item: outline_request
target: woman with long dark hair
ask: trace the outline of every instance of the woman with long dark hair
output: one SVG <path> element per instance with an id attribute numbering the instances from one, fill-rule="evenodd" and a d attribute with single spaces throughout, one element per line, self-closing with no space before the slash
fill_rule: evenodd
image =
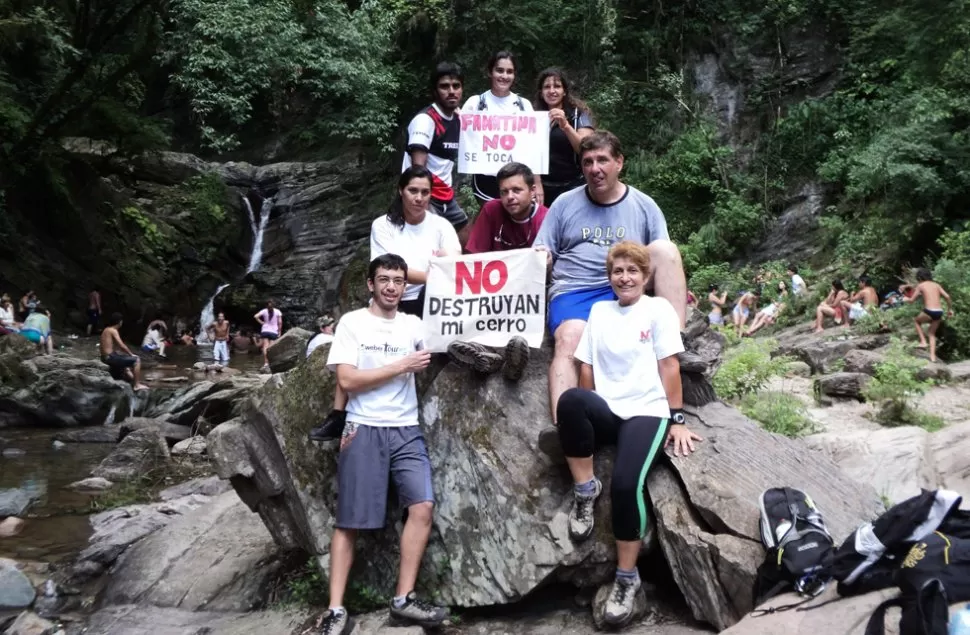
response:
<path id="1" fill-rule="evenodd" d="M 582 139 L 593 132 L 594 126 L 591 112 L 587 105 L 572 93 L 570 83 L 563 71 L 557 68 L 547 68 L 539 74 L 534 106 L 537 111 L 548 110 L 550 114 L 549 159 L 549 172 L 542 177 L 545 205 L 550 206 L 560 194 L 585 184 L 578 153 Z"/>
<path id="2" fill-rule="evenodd" d="M 840 279 L 835 279 L 832 283 L 831 289 L 825 300 L 818 305 L 816 311 L 816 319 L 814 325 L 814 332 L 818 333 L 824 330 L 823 321 L 826 316 L 836 318 L 836 324 L 842 322 L 839 318 L 837 309 L 842 301 L 848 299 L 848 293 Z"/>
<path id="3" fill-rule="evenodd" d="M 488 62 L 488 76 L 490 83 L 490 89 L 484 93 L 470 96 L 462 108 L 462 112 L 477 112 L 482 111 L 492 114 L 515 114 L 523 112 L 533 112 L 533 106 L 529 101 L 511 90 L 515 80 L 517 68 L 515 58 L 511 52 L 503 50 L 492 55 Z M 474 195 L 482 205 L 491 200 L 499 198 L 498 185 L 495 177 L 486 175 L 474 175 L 473 180 Z M 542 179 L 536 176 L 536 198 L 539 204 L 543 204 Z"/>
<path id="4" fill-rule="evenodd" d="M 389 252 L 403 257 L 408 265 L 406 287 L 399 306 L 400 311 L 421 317 L 423 313 L 424 296 L 423 292 L 431 257 L 461 255 L 461 248 L 457 234 L 449 221 L 428 211 L 432 184 L 432 173 L 423 166 L 412 165 L 401 174 L 398 185 L 398 192 L 387 213 L 373 220 L 370 237 L 370 260 Z"/>

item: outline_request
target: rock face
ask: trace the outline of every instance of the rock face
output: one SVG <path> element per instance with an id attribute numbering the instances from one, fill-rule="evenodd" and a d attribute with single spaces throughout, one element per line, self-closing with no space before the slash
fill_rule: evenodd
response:
<path id="1" fill-rule="evenodd" d="M 138 605 L 121 605 L 103 608 L 92 615 L 87 625 L 87 632 L 102 635 L 185 635 L 189 634 L 238 635 L 252 635 L 262 633 L 269 635 L 298 635 L 312 617 L 307 610 L 288 609 L 247 613 L 237 613 L 214 611 L 194 611 Z"/>
<path id="2" fill-rule="evenodd" d="M 118 426 L 110 425 L 112 426 L 102 426 L 72 430 L 63 431 L 55 435 L 53 439 L 67 443 L 117 443 L 119 439 L 119 434 L 120 430 Z"/>
<path id="3" fill-rule="evenodd" d="M 832 461 L 805 451 L 800 441 L 764 432 L 758 425 L 723 403 L 711 403 L 688 416 L 688 426 L 704 438 L 697 453 L 688 458 L 673 458 L 667 467 L 654 469 L 648 479 L 648 490 L 655 509 L 659 543 L 694 616 L 722 630 L 733 624 L 752 609 L 751 591 L 756 567 L 765 556 L 760 541 L 758 501 L 762 492 L 769 487 L 795 486 L 812 495 L 837 543 L 863 522 L 876 516 L 883 508 L 874 489 L 847 478 Z"/>
<path id="4" fill-rule="evenodd" d="M 305 356 L 307 345 L 313 335 L 310 331 L 296 327 L 288 330 L 266 351 L 273 372 L 283 372 L 293 369 Z"/>
<path id="5" fill-rule="evenodd" d="M 685 351 L 679 355 L 682 380 L 683 399 L 685 404 L 700 407 L 717 399 L 713 388 L 712 379 L 720 365 L 721 355 L 725 340 L 723 335 L 709 327 L 706 315 L 693 308 L 689 313 L 683 336 Z"/>
<path id="6" fill-rule="evenodd" d="M 92 472 L 92 476 L 99 477 L 115 482 L 129 480 L 142 476 L 167 463 L 170 459 L 168 444 L 160 431 L 155 428 L 146 428 L 133 432 L 124 438 L 115 450 L 100 463 Z"/>
<path id="7" fill-rule="evenodd" d="M 118 433 L 119 437 L 122 441 L 136 431 L 155 430 L 168 442 L 175 443 L 188 439 L 191 435 L 191 431 L 190 427 L 173 423 L 160 419 L 155 419 L 144 417 L 132 417 L 125 420 L 118 428 Z"/>
<path id="8" fill-rule="evenodd" d="M 145 603 L 160 607 L 175 607 L 189 610 L 244 611 L 261 607 L 265 602 L 269 583 L 279 570 L 275 556 L 277 549 L 269 533 L 259 517 L 248 509 L 234 492 L 227 492 L 216 497 L 209 503 L 182 516 L 129 549 L 117 561 L 102 598 L 107 604 L 126 604 Z"/>
<path id="9" fill-rule="evenodd" d="M 127 413 L 135 397 L 127 383 L 113 380 L 109 375 L 107 366 L 98 361 L 85 361 L 62 355 L 24 357 L 25 352 L 16 339 L 24 340 L 18 335 L 0 336 L 0 427 L 29 424 L 51 426 L 77 426 L 102 424 L 113 409 L 118 413 Z"/>
<path id="10" fill-rule="evenodd" d="M 779 334 L 777 338 L 779 344 L 776 355 L 790 355 L 808 364 L 814 374 L 823 374 L 836 370 L 832 367 L 844 359 L 851 350 L 870 350 L 882 347 L 889 344 L 889 334 L 857 335 L 838 333 L 830 330 L 820 336 L 810 332 L 810 325 L 802 325 Z"/>
<path id="11" fill-rule="evenodd" d="M 190 427 L 195 425 L 203 415 L 210 425 L 217 425 L 238 415 L 246 398 L 266 381 L 267 376 L 240 375 L 223 378 L 217 381 L 202 381 L 172 392 L 154 391 L 142 412 L 144 417 L 160 419 L 186 427 L 186 438 L 191 434 Z"/>

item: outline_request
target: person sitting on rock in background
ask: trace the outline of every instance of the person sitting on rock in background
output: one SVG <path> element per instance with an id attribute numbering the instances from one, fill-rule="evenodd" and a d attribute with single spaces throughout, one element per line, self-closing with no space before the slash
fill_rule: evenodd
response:
<path id="1" fill-rule="evenodd" d="M 6 332 L 19 332 L 21 325 L 16 319 L 15 314 L 15 310 L 10 297 L 8 294 L 3 294 L 0 298 L 0 325 Z"/>
<path id="2" fill-rule="evenodd" d="M 424 166 L 411 166 L 401 174 L 398 184 L 398 192 L 388 212 L 373 221 L 370 236 L 370 254 L 371 260 L 387 253 L 399 254 L 408 263 L 407 280 L 408 284 L 399 307 L 401 312 L 419 317 L 423 316 L 424 300 L 424 287 L 431 258 L 437 256 L 456 256 L 461 254 L 460 242 L 452 225 L 445 219 L 428 211 L 434 176 Z"/>
<path id="3" fill-rule="evenodd" d="M 830 291 L 826 298 L 816 307 L 816 319 L 814 323 L 814 332 L 817 333 L 824 331 L 823 321 L 826 316 L 835 318 L 836 325 L 841 323 L 841 308 L 840 303 L 848 298 L 848 294 L 841 280 L 836 278 L 832 283 Z"/>
<path id="4" fill-rule="evenodd" d="M 226 320 L 223 312 L 219 312 L 215 321 L 206 326 L 206 331 L 208 336 L 213 342 L 213 355 L 214 359 L 217 364 L 228 364 L 230 358 L 229 353 L 230 323 Z"/>
<path id="5" fill-rule="evenodd" d="M 346 422 L 346 412 L 347 396 L 338 384 L 335 389 L 333 408 L 321 424 L 312 428 L 309 434 L 310 440 L 324 442 L 340 438 Z M 316 348 L 324 344 L 332 343 L 334 339 L 334 326 L 335 320 L 329 315 L 325 315 L 317 319 L 318 328 L 320 332 L 309 341 L 306 354 L 308 358 Z"/>
<path id="6" fill-rule="evenodd" d="M 872 282 L 870 277 L 863 275 L 858 278 L 859 290 L 850 297 L 839 302 L 843 315 L 847 317 L 843 324 L 843 328 L 848 328 L 851 323 L 863 318 L 869 312 L 879 306 L 879 298 L 877 293 L 873 287 Z"/>
<path id="7" fill-rule="evenodd" d="M 348 396 L 346 426 L 341 437 L 337 471 L 337 506 L 330 550 L 329 609 L 323 616 L 321 633 L 335 635 L 348 633 L 354 628 L 342 603 L 354 557 L 354 546 L 358 530 L 382 529 L 385 525 L 389 480 L 393 480 L 400 506 L 408 511 L 400 542 L 401 559 L 396 590 L 390 606 L 391 617 L 428 627 L 440 626 L 448 616 L 448 610 L 417 598 L 414 591 L 419 568 L 431 532 L 434 504 L 430 458 L 418 420 L 418 404 L 414 374 L 428 368 L 431 354 L 423 349 L 424 328 L 420 318 L 397 310 L 408 281 L 408 266 L 403 257 L 386 253 L 371 260 L 366 278 L 371 297 L 370 306 L 345 314 L 339 322 L 326 364 L 336 374 L 337 382 Z"/>
<path id="8" fill-rule="evenodd" d="M 723 292 L 719 297 L 718 293 L 719 289 L 719 284 L 710 284 L 708 299 L 711 305 L 711 310 L 708 316 L 710 325 L 724 325 L 723 314 L 723 308 L 727 298 L 727 291 Z"/>
<path id="9" fill-rule="evenodd" d="M 116 312 L 110 316 L 108 324 L 103 330 L 100 337 L 100 352 L 102 362 L 108 365 L 111 376 L 117 380 L 125 380 L 130 382 L 135 390 L 147 390 L 148 386 L 141 383 L 141 360 L 132 354 L 130 350 L 122 341 L 119 331 L 123 324 L 123 317 L 120 313 Z"/>
<path id="10" fill-rule="evenodd" d="M 744 336 L 751 336 L 764 327 L 774 323 L 779 313 L 785 308 L 788 295 L 787 285 L 783 280 L 778 282 L 778 290 L 777 297 L 765 307 L 757 312 L 754 319 L 746 332 L 743 333 Z"/>
<path id="11" fill-rule="evenodd" d="M 744 292 L 738 300 L 732 311 L 732 318 L 737 336 L 741 337 L 743 332 L 743 328 L 749 317 L 752 309 L 756 308 L 759 300 L 761 292 L 759 288 L 756 288 L 752 291 Z"/>
<path id="12" fill-rule="evenodd" d="M 548 110 L 550 121 L 548 174 L 541 176 L 543 191 L 543 204 L 549 206 L 564 192 L 585 185 L 582 168 L 579 161 L 580 145 L 583 139 L 595 130 L 589 107 L 571 92 L 570 83 L 561 69 L 548 67 L 539 74 L 534 105 L 536 111 Z"/>
<path id="13" fill-rule="evenodd" d="M 92 288 L 88 295 L 88 306 L 87 313 L 88 323 L 86 328 L 86 332 L 89 337 L 99 325 L 100 317 L 102 313 L 101 296 L 99 292 L 96 288 Z"/>
<path id="14" fill-rule="evenodd" d="M 166 348 L 167 326 L 163 320 L 153 320 L 148 326 L 141 347 L 143 351 L 150 353 L 156 352 L 160 358 L 166 358 L 165 350 Z"/>
<path id="15" fill-rule="evenodd" d="M 309 358 L 313 351 L 318 347 L 327 343 L 331 343 L 334 339 L 334 327 L 335 321 L 333 317 L 329 315 L 324 315 L 317 319 L 317 324 L 319 331 L 316 335 L 309 340 L 306 350 L 306 357 Z"/>
<path id="16" fill-rule="evenodd" d="M 470 96 L 461 109 L 462 113 L 483 112 L 488 115 L 513 115 L 534 111 L 531 102 L 510 90 L 515 82 L 517 69 L 514 55 L 508 51 L 499 51 L 490 57 L 487 69 L 491 88 L 484 93 Z M 499 196 L 497 181 L 494 176 L 475 174 L 473 178 L 473 193 L 482 205 Z M 538 177 L 534 180 L 536 187 L 536 198 L 539 204 L 544 204 L 542 180 Z"/>
<path id="17" fill-rule="evenodd" d="M 427 167 L 433 176 L 433 184 L 428 206 L 429 211 L 448 220 L 453 226 L 462 245 L 468 240 L 468 216 L 458 203 L 452 175 L 458 159 L 460 124 L 456 112 L 462 100 L 464 75 L 460 66 L 449 61 L 437 64 L 431 80 L 433 103 L 418 113 L 409 123 L 407 147 L 403 160 L 402 171 L 414 165 Z"/>
<path id="18" fill-rule="evenodd" d="M 673 305 L 681 326 L 685 324 L 686 282 L 679 250 L 669 239 L 665 218 L 659 207 L 649 196 L 619 180 L 624 160 L 619 139 L 609 131 L 599 130 L 584 138 L 581 144 L 581 161 L 587 185 L 562 194 L 550 208 L 535 242 L 535 248 L 547 252 L 547 262 L 551 270 L 548 315 L 549 328 L 555 339 L 554 355 L 549 369 L 549 389 L 553 423 L 556 424 L 556 405 L 562 393 L 578 384 L 578 371 L 573 356 L 591 307 L 598 301 L 615 299 L 615 294 L 602 268 L 610 246 L 622 240 L 635 240 L 648 246 L 651 270 L 647 283 L 657 296 L 665 298 Z"/>
<path id="19" fill-rule="evenodd" d="M 922 296 L 924 309 L 914 320 L 920 343 L 918 348 L 927 348 L 927 340 L 922 328 L 922 324 L 929 324 L 928 332 L 929 338 L 929 357 L 931 362 L 937 362 L 936 352 L 937 342 L 936 334 L 944 316 L 941 299 L 945 300 L 947 305 L 947 316 L 951 318 L 954 314 L 952 300 L 944 288 L 932 279 L 932 274 L 928 269 L 920 268 L 917 272 L 916 277 L 918 282 L 911 297 L 904 298 L 904 302 L 910 303 Z"/>
<path id="20" fill-rule="evenodd" d="M 574 483 L 573 504 L 568 518 L 570 536 L 574 541 L 586 540 L 594 531 L 594 506 L 603 486 L 594 473 L 594 450 L 604 444 L 616 444 L 617 450 L 611 481 L 612 528 L 616 540 L 618 561 L 615 580 L 606 605 L 605 621 L 616 628 L 629 622 L 640 583 L 636 565 L 644 537 L 649 527 L 643 496 L 648 473 L 664 446 L 672 445 L 674 457 L 690 455 L 701 437 L 686 428 L 682 405 L 682 389 L 678 354 L 684 351 L 678 314 L 665 298 L 644 296 L 644 287 L 651 270 L 649 249 L 630 240 L 613 245 L 607 259 L 607 272 L 617 300 L 599 302 L 592 307 L 574 355 L 580 365 L 580 385 L 564 392 L 557 402 L 559 439 Z"/>
<path id="21" fill-rule="evenodd" d="M 270 366 L 267 351 L 280 336 L 283 328 L 283 315 L 281 311 L 275 308 L 273 300 L 271 299 L 266 302 L 266 307 L 254 315 L 254 319 L 260 324 L 260 345 L 263 356 L 264 363 L 260 370 L 264 372 L 270 371 Z"/>
<path id="22" fill-rule="evenodd" d="M 21 335 L 39 346 L 41 351 L 51 355 L 53 351 L 53 338 L 51 334 L 50 312 L 40 304 L 35 304 L 31 313 L 27 316 L 20 331 Z"/>
<path id="23" fill-rule="evenodd" d="M 800 296 L 808 289 L 803 278 L 799 275 L 797 266 L 793 264 L 789 264 L 787 267 L 786 273 L 791 279 L 791 284 L 792 294 L 795 296 Z"/>
<path id="24" fill-rule="evenodd" d="M 26 317 L 32 313 L 39 302 L 38 298 L 33 290 L 29 290 L 21 297 L 19 304 L 20 317 L 21 321 L 26 320 Z"/>

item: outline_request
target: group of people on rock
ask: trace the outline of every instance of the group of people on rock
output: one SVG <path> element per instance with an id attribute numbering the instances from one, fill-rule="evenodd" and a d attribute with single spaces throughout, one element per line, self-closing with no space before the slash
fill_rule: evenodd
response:
<path id="1" fill-rule="evenodd" d="M 0 298 L 0 335 L 11 333 L 17 333 L 36 344 L 42 353 L 53 354 L 54 341 L 51 331 L 51 312 L 39 301 L 35 292 L 31 289 L 21 297 L 17 307 L 15 307 L 9 294 L 4 293 Z"/>
<path id="2" fill-rule="evenodd" d="M 565 454 L 574 485 L 568 528 L 573 541 L 583 541 L 593 533 L 595 503 L 604 489 L 594 473 L 594 448 L 613 442 L 619 446 L 611 483 L 613 525 L 619 564 L 606 607 L 606 621 L 617 627 L 629 622 L 640 581 L 635 565 L 648 524 L 642 494 L 646 476 L 664 445 L 672 445 L 674 456 L 689 456 L 700 437 L 685 427 L 678 355 L 684 350 L 680 330 L 685 326 L 687 290 L 679 250 L 669 239 L 665 218 L 652 198 L 620 180 L 624 159 L 619 139 L 606 130 L 594 130 L 589 110 L 570 93 L 568 81 L 557 69 L 542 72 L 535 106 L 550 110 L 552 174 L 538 177 L 523 163 L 507 163 L 494 177 L 474 176 L 474 193 L 483 206 L 471 228 L 455 197 L 453 175 L 458 149 L 458 107 L 464 96 L 464 75 L 457 65 L 443 62 L 433 71 L 431 86 L 434 102 L 412 119 L 397 194 L 388 212 L 372 221 L 367 285 L 372 298 L 368 307 L 341 316 L 326 361 L 338 380 L 333 412 L 310 434 L 313 440 L 340 439 L 335 529 L 330 551 L 330 607 L 319 622 L 323 634 L 347 634 L 353 626 L 343 604 L 357 531 L 384 527 L 388 481 L 393 480 L 401 506 L 407 509 L 397 587 L 390 609 L 392 616 L 426 626 L 441 625 L 448 611 L 414 595 L 419 566 L 431 529 L 434 504 L 430 460 L 418 422 L 414 374 L 428 367 L 432 355 L 424 348 L 423 293 L 431 257 L 532 247 L 546 254 L 549 281 L 548 327 L 555 343 L 549 374 L 550 415 L 555 426 L 539 433 L 539 448 Z M 533 105 L 511 91 L 516 72 L 514 56 L 500 51 L 488 62 L 489 91 L 467 98 L 461 111 L 517 112 L 533 110 Z M 530 354 L 526 341 L 511 336 L 503 355 L 478 344 L 454 342 L 447 352 L 456 362 L 480 372 L 502 371 L 510 380 L 522 377 Z"/>

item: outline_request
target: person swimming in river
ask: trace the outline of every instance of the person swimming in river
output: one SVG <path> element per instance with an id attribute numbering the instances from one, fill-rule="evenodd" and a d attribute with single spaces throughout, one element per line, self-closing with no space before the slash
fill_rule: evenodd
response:
<path id="1" fill-rule="evenodd" d="M 922 268 L 917 271 L 917 284 L 912 295 L 904 298 L 903 302 L 910 303 L 921 297 L 923 298 L 923 311 L 913 319 L 920 342 L 919 348 L 929 348 L 929 357 L 931 362 L 937 362 L 936 354 L 937 342 L 936 334 L 944 316 L 941 299 L 946 301 L 948 318 L 954 315 L 952 300 L 949 295 L 941 285 L 933 281 L 931 272 L 927 269 Z M 929 324 L 928 332 L 929 343 L 923 329 L 923 324 Z"/>
<path id="2" fill-rule="evenodd" d="M 112 377 L 119 380 L 123 379 L 132 384 L 133 388 L 137 391 L 150 389 L 147 385 L 141 383 L 141 360 L 131 352 L 121 339 L 119 331 L 123 323 L 123 316 L 116 312 L 110 316 L 108 326 L 103 329 L 100 338 L 100 352 L 102 362 L 108 365 Z"/>

